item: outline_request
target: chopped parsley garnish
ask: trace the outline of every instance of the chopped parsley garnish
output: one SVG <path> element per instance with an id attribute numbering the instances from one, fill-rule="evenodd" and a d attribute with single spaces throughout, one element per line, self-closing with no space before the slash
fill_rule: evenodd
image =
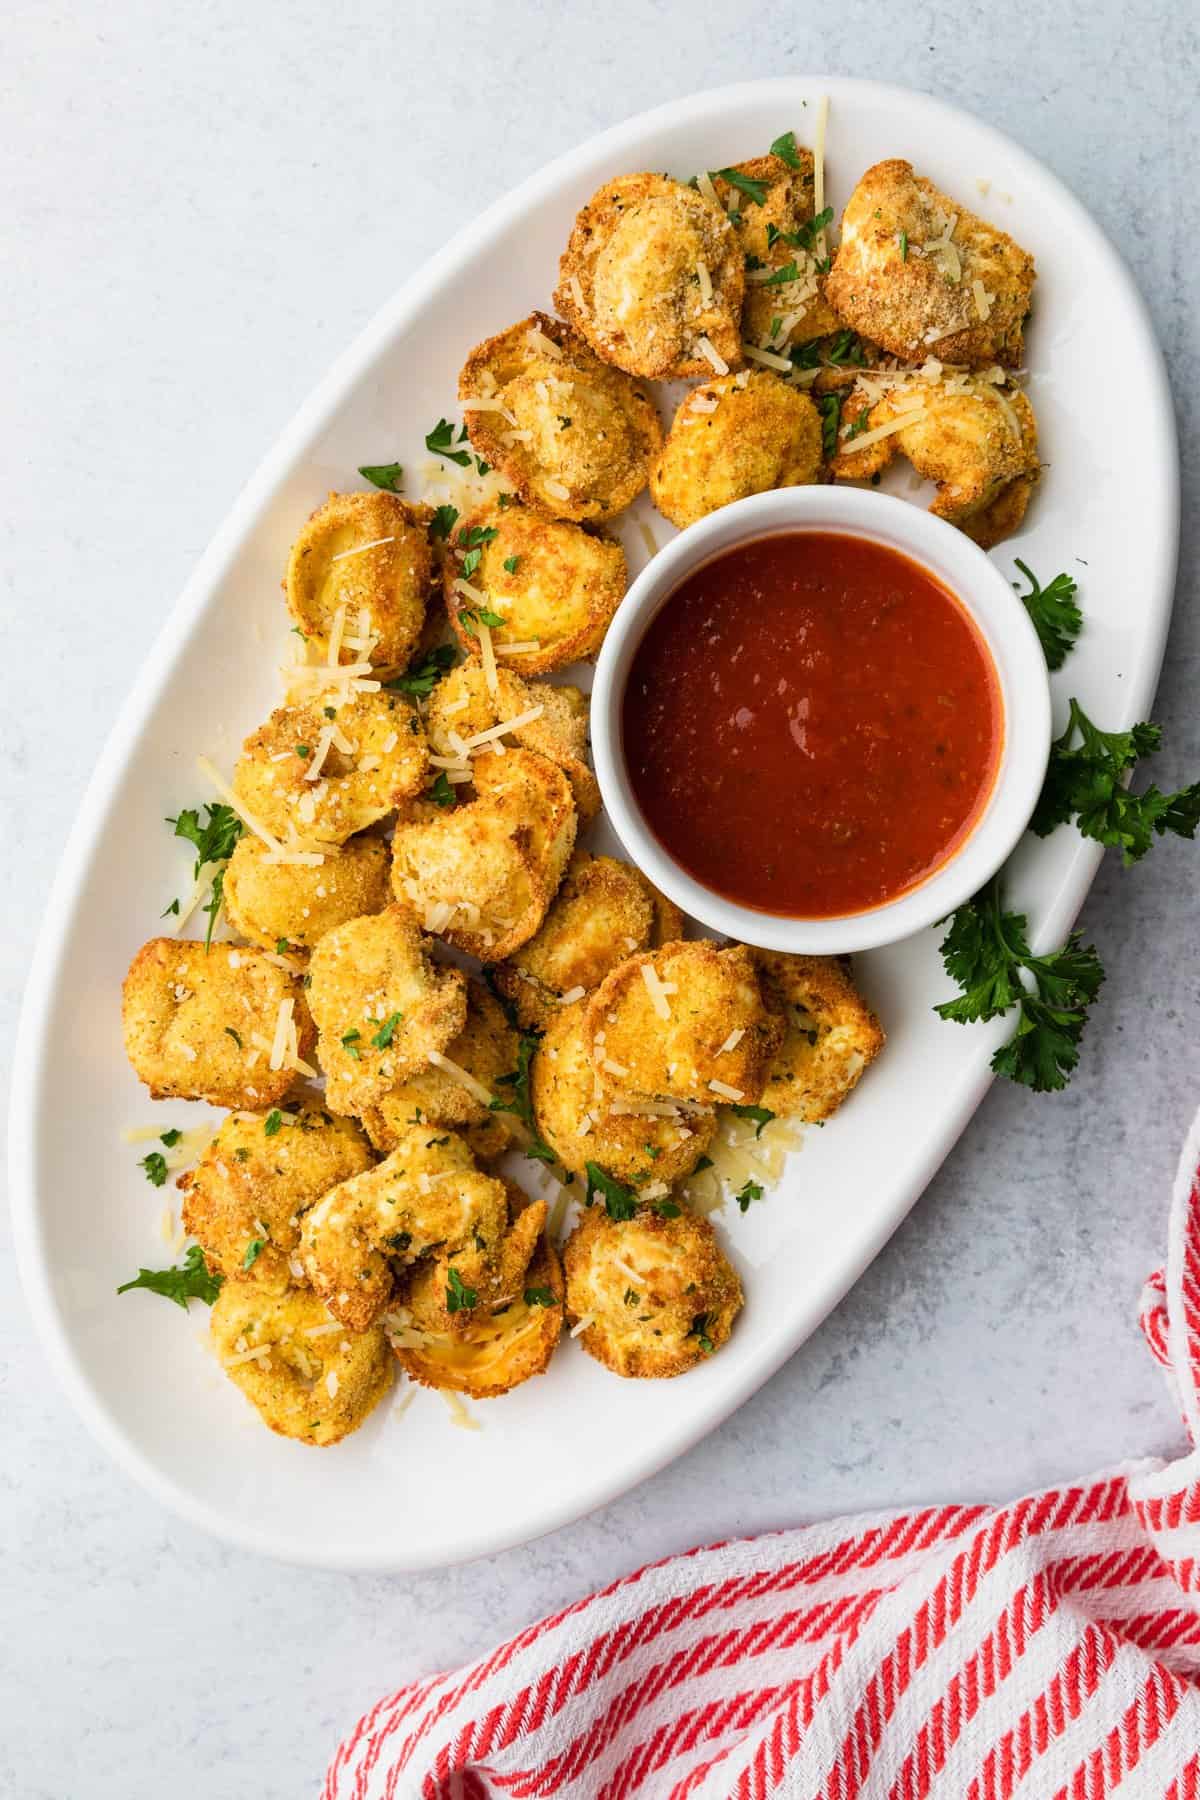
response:
<path id="1" fill-rule="evenodd" d="M 170 915 L 178 916 L 181 909 L 179 898 L 175 898 L 163 911 L 159 916 L 164 918 Z"/>
<path id="2" fill-rule="evenodd" d="M 242 1262 L 242 1268 L 245 1272 L 252 1268 L 265 1246 L 266 1239 L 255 1237 L 248 1241 Z"/>
<path id="3" fill-rule="evenodd" d="M 447 540 L 460 515 L 458 509 L 447 502 L 435 508 L 430 527 L 431 535 L 436 539 Z"/>
<path id="4" fill-rule="evenodd" d="M 668 1198 L 664 1198 L 653 1203 L 655 1211 L 662 1217 L 668 1219 L 679 1217 L 681 1209 L 676 1202 Z"/>
<path id="5" fill-rule="evenodd" d="M 302 759 L 307 759 L 311 754 L 311 746 L 304 743 L 297 743 L 294 747 L 296 755 Z"/>
<path id="6" fill-rule="evenodd" d="M 506 572 L 510 574 L 515 574 L 521 560 L 519 555 L 513 555 L 503 560 L 503 567 Z"/>
<path id="7" fill-rule="evenodd" d="M 833 207 L 827 206 L 811 220 L 798 227 L 794 233 L 781 234 L 789 244 L 813 252 L 820 234 L 833 222 Z"/>
<path id="8" fill-rule="evenodd" d="M 744 1213 L 748 1210 L 751 1203 L 761 1199 L 764 1191 L 762 1184 L 752 1179 L 747 1179 L 735 1196 L 739 1209 Z"/>
<path id="9" fill-rule="evenodd" d="M 465 1286 L 457 1270 L 451 1267 L 448 1271 L 448 1284 L 446 1290 L 446 1307 L 448 1313 L 454 1314 L 462 1310 L 473 1310 L 478 1302 L 477 1290 Z"/>
<path id="10" fill-rule="evenodd" d="M 909 251 L 909 245 L 907 232 L 903 229 L 898 233 L 898 238 L 901 258 L 902 262 L 907 262 Z"/>
<path id="11" fill-rule="evenodd" d="M 857 333 L 848 328 L 843 328 L 833 335 L 825 348 L 825 359 L 831 366 L 842 366 L 846 364 L 862 365 L 864 361 L 862 343 Z"/>
<path id="12" fill-rule="evenodd" d="M 139 1161 L 138 1165 L 144 1172 L 148 1181 L 158 1188 L 164 1185 L 167 1177 L 167 1166 L 165 1158 L 160 1151 L 152 1151 Z"/>
<path id="13" fill-rule="evenodd" d="M 713 1159 L 706 1155 L 701 1155 L 695 1165 L 694 1173 L 700 1173 L 712 1168 L 714 1166 Z"/>
<path id="14" fill-rule="evenodd" d="M 541 1286 L 527 1287 L 524 1291 L 525 1305 L 532 1307 L 550 1307 L 557 1304 L 557 1297 L 549 1287 Z"/>
<path id="15" fill-rule="evenodd" d="M 396 1027 L 402 1022 L 404 1015 L 402 1011 L 393 1011 L 373 1036 L 371 1042 L 374 1047 L 381 1050 L 390 1047 Z"/>
<path id="16" fill-rule="evenodd" d="M 640 1301 L 640 1296 L 638 1292 L 630 1287 L 626 1289 L 623 1298 L 624 1305 L 628 1307 L 633 1307 L 638 1305 Z"/>
<path id="17" fill-rule="evenodd" d="M 452 807 L 457 803 L 453 785 L 449 781 L 445 770 L 439 770 L 433 782 L 425 791 L 424 798 L 440 807 Z"/>
<path id="18" fill-rule="evenodd" d="M 226 1026 L 224 1031 L 235 1043 L 239 1050 L 244 1048 L 243 1041 L 240 1035 L 235 1028 Z"/>
<path id="19" fill-rule="evenodd" d="M 1154 754 L 1161 745 L 1161 728 L 1153 723 L 1139 723 L 1122 732 L 1104 732 L 1094 725 L 1075 698 L 1071 698 L 1068 725 L 1052 745 L 1045 782 L 1030 825 L 1037 836 L 1047 837 L 1059 824 L 1073 820 L 1082 835 L 1121 850 L 1126 867 L 1140 860 L 1151 847 L 1155 836 L 1167 833 L 1193 839 L 1200 819 L 1200 781 L 1172 793 L 1162 793 L 1154 784 L 1135 796 L 1121 779 L 1142 757 Z"/>
<path id="20" fill-rule="evenodd" d="M 799 271 L 796 262 L 792 260 L 778 268 L 759 285 L 765 288 L 785 284 L 795 281 L 799 278 Z"/>
<path id="21" fill-rule="evenodd" d="M 401 675 L 386 684 L 387 688 L 421 698 L 428 697 L 437 682 L 455 663 L 456 653 L 452 645 L 445 644 L 436 646 L 426 653 L 420 662 Z"/>
<path id="22" fill-rule="evenodd" d="M 357 473 L 377 488 L 397 494 L 401 487 L 403 471 L 402 465 L 397 463 L 382 465 L 374 465 L 360 466 Z"/>
<path id="23" fill-rule="evenodd" d="M 178 816 L 166 819 L 174 828 L 174 835 L 193 843 L 197 853 L 193 874 L 198 881 L 205 867 L 214 868 L 209 897 L 202 909 L 209 919 L 204 944 L 207 952 L 223 901 L 224 868 L 244 830 L 241 820 L 231 807 L 223 803 L 205 805 L 206 818 L 202 821 L 198 809 L 183 809 Z"/>
<path id="24" fill-rule="evenodd" d="M 264 1122 L 264 1134 L 269 1137 L 275 1135 L 280 1131 L 283 1121 L 282 1114 L 279 1109 L 272 1109 L 268 1114 Z"/>
<path id="25" fill-rule="evenodd" d="M 459 621 L 470 635 L 478 637 L 477 624 L 481 623 L 491 629 L 498 628 L 505 623 L 503 616 L 484 606 L 474 609 L 461 609 L 458 614 Z"/>
<path id="26" fill-rule="evenodd" d="M 1074 646 L 1082 628 L 1082 614 L 1075 600 L 1078 585 L 1068 573 L 1058 573 L 1044 589 L 1027 565 L 1018 558 L 1014 564 L 1029 583 L 1029 592 L 1021 593 L 1013 584 L 1028 612 L 1037 632 L 1048 667 L 1052 670 L 1059 669 Z"/>
<path id="27" fill-rule="evenodd" d="M 843 395 L 839 393 L 827 393 L 817 396 L 817 405 L 821 416 L 822 446 L 826 460 L 832 460 L 837 454 L 839 438 L 839 432 Z"/>
<path id="28" fill-rule="evenodd" d="M 841 434 L 842 442 L 849 442 L 863 433 L 868 427 L 870 416 L 870 408 L 864 408 L 846 427 Z"/>
<path id="29" fill-rule="evenodd" d="M 736 1117 L 752 1121 L 756 1124 L 755 1139 L 761 1137 L 764 1127 L 777 1117 L 775 1112 L 759 1105 L 735 1103 L 730 1109 Z"/>
<path id="30" fill-rule="evenodd" d="M 176 1128 L 171 1128 L 160 1135 L 160 1141 L 169 1148 L 172 1147 L 180 1141 L 182 1137 L 182 1131 Z"/>
<path id="31" fill-rule="evenodd" d="M 477 548 L 470 551 L 465 555 L 462 561 L 462 574 L 463 578 L 469 578 L 476 572 L 482 556 L 482 550 Z"/>
<path id="32" fill-rule="evenodd" d="M 797 171 L 803 166 L 797 147 L 794 131 L 789 130 L 774 140 L 770 147 L 770 153 L 784 161 L 789 168 Z"/>
<path id="33" fill-rule="evenodd" d="M 714 181 L 718 179 L 724 180 L 744 195 L 754 204 L 760 206 L 764 204 L 770 184 L 747 177 L 735 168 L 728 167 L 711 173 L 709 178 Z"/>
<path id="34" fill-rule="evenodd" d="M 696 1337 L 703 1354 L 709 1355 L 713 1354 L 715 1346 L 708 1332 L 709 1316 L 706 1312 L 694 1317 L 691 1329 L 688 1335 Z"/>
<path id="35" fill-rule="evenodd" d="M 461 427 L 456 441 L 453 426 L 448 420 L 441 418 L 438 423 L 425 437 L 426 449 L 463 468 L 471 463 L 471 453 L 456 447 L 467 440 L 466 426 Z"/>
<path id="36" fill-rule="evenodd" d="M 490 1109 L 495 1112 L 512 1114 L 523 1123 L 530 1135 L 530 1141 L 523 1149 L 527 1158 L 551 1165 L 557 1161 L 556 1153 L 543 1139 L 537 1126 L 533 1110 L 530 1086 L 530 1064 L 538 1043 L 537 1034 L 522 1032 L 519 1037 L 517 1069 L 497 1078 L 496 1086 L 512 1090 L 510 1097 L 494 1097 L 490 1103 Z"/>
<path id="37" fill-rule="evenodd" d="M 584 1204 L 591 1206 L 598 1195 L 603 1198 L 608 1216 L 619 1223 L 634 1217 L 638 1203 L 636 1192 L 630 1187 L 612 1178 L 596 1163 L 589 1161 L 585 1165 L 587 1180 L 587 1191 Z"/>
<path id="38" fill-rule="evenodd" d="M 142 1288 L 171 1300 L 185 1310 L 190 1299 L 195 1297 L 212 1306 L 222 1286 L 223 1277 L 208 1270 L 203 1251 L 199 1245 L 192 1245 L 186 1253 L 182 1266 L 156 1271 L 140 1268 L 136 1278 L 118 1287 L 116 1291 L 121 1294 L 134 1289 Z"/>
<path id="39" fill-rule="evenodd" d="M 361 1060 L 361 1050 L 359 1043 L 361 1032 L 357 1029 L 352 1029 L 343 1035 L 340 1041 L 342 1046 L 355 1061 Z"/>
<path id="40" fill-rule="evenodd" d="M 498 504 L 501 510 L 505 510 L 511 505 L 516 503 L 517 496 L 509 492 L 501 492 L 498 497 Z"/>

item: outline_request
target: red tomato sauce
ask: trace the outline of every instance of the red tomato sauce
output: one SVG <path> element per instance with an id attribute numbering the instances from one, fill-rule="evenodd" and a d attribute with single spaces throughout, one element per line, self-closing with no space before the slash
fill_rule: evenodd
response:
<path id="1" fill-rule="evenodd" d="M 762 538 L 737 546 L 692 573 L 662 606 L 636 651 L 622 702 L 623 750 L 634 794 L 647 823 L 669 854 L 702 884 L 737 903 L 788 917 L 829 917 L 865 911 L 905 893 L 942 865 L 970 833 L 991 793 L 1003 737 L 1003 708 L 991 655 L 965 609 L 932 576 L 902 553 L 870 540 L 835 533 L 797 532 Z"/>

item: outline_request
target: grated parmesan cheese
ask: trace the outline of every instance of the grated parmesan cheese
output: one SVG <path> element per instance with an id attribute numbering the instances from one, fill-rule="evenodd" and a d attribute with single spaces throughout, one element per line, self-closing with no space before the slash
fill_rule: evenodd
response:
<path id="1" fill-rule="evenodd" d="M 694 348 L 713 368 L 718 375 L 726 375 L 730 372 L 728 363 L 722 358 L 707 336 L 701 335 L 695 341 Z"/>
<path id="2" fill-rule="evenodd" d="M 744 1099 L 744 1092 L 716 1079 L 711 1079 L 708 1083 L 709 1090 L 732 1103 L 741 1103 Z"/>
<path id="3" fill-rule="evenodd" d="M 476 625 L 480 647 L 482 665 L 488 690 L 494 696 L 498 694 L 497 670 L 491 630 L 482 620 L 477 620 Z"/>
<path id="4" fill-rule="evenodd" d="M 655 1012 L 660 1019 L 669 1019 L 671 1015 L 670 1003 L 667 997 L 669 989 L 661 980 L 652 963 L 641 964 L 642 976 Z"/>
<path id="5" fill-rule="evenodd" d="M 354 547 L 350 549 L 336 554 L 330 558 L 331 563 L 357 556 L 373 548 L 396 541 L 393 534 Z"/>
<path id="6" fill-rule="evenodd" d="M 749 360 L 775 370 L 788 373 L 792 371 L 793 365 L 787 357 L 743 342 L 742 348 L 744 356 Z"/>
<path id="7" fill-rule="evenodd" d="M 701 260 L 696 263 L 696 273 L 699 285 L 701 301 L 706 306 L 712 301 L 713 291 L 711 276 L 706 264 Z"/>

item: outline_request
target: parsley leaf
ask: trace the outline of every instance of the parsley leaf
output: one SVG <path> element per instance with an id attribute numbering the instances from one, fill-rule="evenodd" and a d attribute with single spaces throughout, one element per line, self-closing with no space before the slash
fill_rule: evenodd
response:
<path id="1" fill-rule="evenodd" d="M 730 1109 L 736 1117 L 756 1122 L 755 1139 L 761 1137 L 764 1127 L 776 1118 L 776 1112 L 758 1105 L 734 1103 Z"/>
<path id="2" fill-rule="evenodd" d="M 790 283 L 798 279 L 799 275 L 798 265 L 792 260 L 777 269 L 760 284 L 764 288 Z"/>
<path id="3" fill-rule="evenodd" d="M 160 1141 L 169 1148 L 172 1147 L 179 1142 L 182 1136 L 182 1131 L 176 1128 L 171 1128 L 160 1135 Z"/>
<path id="4" fill-rule="evenodd" d="M 747 1212 L 751 1203 L 761 1199 L 764 1191 L 761 1184 L 752 1179 L 747 1179 L 735 1196 L 739 1208 L 743 1213 Z"/>
<path id="5" fill-rule="evenodd" d="M 703 1313 L 694 1318 L 689 1336 L 695 1336 L 698 1340 L 700 1348 L 703 1354 L 710 1355 L 714 1353 L 715 1346 L 708 1332 L 709 1314 Z"/>
<path id="6" fill-rule="evenodd" d="M 264 1122 L 264 1134 L 269 1137 L 277 1134 L 281 1130 L 283 1121 L 280 1109 L 272 1109 L 268 1114 Z"/>
<path id="7" fill-rule="evenodd" d="M 822 447 L 826 460 L 832 460 L 837 454 L 839 439 L 839 432 L 843 395 L 837 391 L 817 396 L 817 405 L 821 415 Z"/>
<path id="8" fill-rule="evenodd" d="M 242 1268 L 245 1272 L 252 1268 L 265 1246 L 266 1239 L 255 1237 L 248 1241 L 242 1262 Z"/>
<path id="9" fill-rule="evenodd" d="M 198 809 L 182 809 L 178 816 L 166 819 L 174 828 L 174 835 L 192 843 L 197 853 L 193 874 L 197 881 L 206 867 L 214 868 L 209 897 L 202 909 L 209 919 L 204 944 L 207 952 L 223 901 L 223 883 L 225 866 L 243 833 L 243 822 L 229 805 L 219 803 L 205 805 L 206 820 L 201 821 Z"/>
<path id="10" fill-rule="evenodd" d="M 477 623 L 482 623 L 491 630 L 501 626 L 505 623 L 504 617 L 491 609 L 482 606 L 477 609 L 461 609 L 458 614 L 459 621 L 470 635 L 478 637 Z"/>
<path id="11" fill-rule="evenodd" d="M 168 1171 L 165 1158 L 160 1151 L 152 1151 L 139 1161 L 138 1165 L 144 1172 L 148 1181 L 156 1187 L 161 1187 L 165 1184 Z"/>
<path id="12" fill-rule="evenodd" d="M 404 1015 L 402 1011 L 394 1011 L 384 1022 L 373 1036 L 371 1040 L 372 1045 L 381 1050 L 390 1047 L 396 1026 L 402 1022 Z"/>
<path id="13" fill-rule="evenodd" d="M 490 527 L 474 526 L 469 528 L 464 526 L 459 532 L 458 541 L 466 549 L 472 549 L 485 544 L 495 539 L 498 534 L 498 528 Z"/>
<path id="14" fill-rule="evenodd" d="M 459 510 L 451 504 L 447 503 L 436 507 L 430 527 L 431 534 L 435 539 L 448 540 L 452 530 L 459 517 Z"/>
<path id="15" fill-rule="evenodd" d="M 728 167 L 717 171 L 710 171 L 710 180 L 723 180 L 745 195 L 754 204 L 760 206 L 764 204 L 770 184 L 747 177 L 735 168 Z"/>
<path id="16" fill-rule="evenodd" d="M 841 434 L 842 442 L 847 443 L 863 433 L 867 429 L 870 419 L 870 408 L 866 407 L 847 426 Z"/>
<path id="17" fill-rule="evenodd" d="M 398 691 L 419 698 L 427 697 L 443 674 L 453 667 L 456 659 L 456 653 L 452 645 L 444 644 L 434 647 L 416 664 L 403 674 L 385 684 L 389 690 Z"/>
<path id="18" fill-rule="evenodd" d="M 519 555 L 513 555 L 503 560 L 503 567 L 506 572 L 510 574 L 515 574 L 519 565 L 521 559 Z"/>
<path id="19" fill-rule="evenodd" d="M 833 208 L 828 206 L 792 233 L 781 233 L 787 242 L 795 247 L 814 252 L 820 235 L 833 221 Z"/>
<path id="20" fill-rule="evenodd" d="M 445 770 L 439 770 L 433 783 L 425 790 L 424 798 L 440 807 L 453 807 L 456 803 L 456 797 L 453 785 L 449 781 Z"/>
<path id="21" fill-rule="evenodd" d="M 361 1032 L 357 1029 L 352 1029 L 343 1035 L 340 1040 L 342 1046 L 355 1061 L 361 1061 L 361 1049 L 359 1043 Z"/>
<path id="22" fill-rule="evenodd" d="M 210 1305 L 215 1301 L 224 1279 L 221 1275 L 210 1273 L 205 1262 L 204 1253 L 199 1245 L 192 1245 L 186 1253 L 182 1266 L 156 1271 L 140 1268 L 136 1278 L 118 1287 L 116 1291 L 121 1294 L 134 1289 L 142 1288 L 169 1299 L 186 1310 L 189 1299 L 196 1298 Z"/>
<path id="23" fill-rule="evenodd" d="M 906 230 L 901 230 L 898 235 L 901 261 L 906 263 L 908 259 L 909 249 L 908 236 Z"/>
<path id="24" fill-rule="evenodd" d="M 240 1035 L 234 1027 L 224 1027 L 224 1033 L 230 1036 L 235 1043 L 239 1050 L 244 1048 L 243 1041 Z"/>
<path id="25" fill-rule="evenodd" d="M 609 1176 L 598 1164 L 588 1161 L 585 1166 L 587 1178 L 587 1191 L 584 1203 L 591 1206 L 597 1195 L 603 1198 L 608 1216 L 619 1223 L 634 1217 L 638 1205 L 637 1196 L 633 1189 Z"/>
<path id="26" fill-rule="evenodd" d="M 470 453 L 454 446 L 460 445 L 468 438 L 465 426 L 461 428 L 456 441 L 454 434 L 454 427 L 448 420 L 441 418 L 438 423 L 425 437 L 426 448 L 433 454 L 438 455 L 459 466 L 467 467 L 471 461 Z"/>
<path id="27" fill-rule="evenodd" d="M 1037 958 L 1029 947 L 1025 915 L 1003 911 L 998 875 L 974 898 L 956 910 L 940 950 L 948 974 L 963 991 L 960 996 L 935 1008 L 941 1018 L 963 1023 L 996 1018 L 1016 1007 L 1018 1014 L 1015 1034 L 992 1058 L 992 1070 L 1040 1092 L 1062 1089 L 1078 1061 L 1080 1038 L 1105 975 L 1093 946 L 1083 947 L 1078 933 L 1072 934 L 1062 949 Z"/>
<path id="28" fill-rule="evenodd" d="M 531 1141 L 523 1148 L 527 1158 L 551 1165 L 558 1161 L 555 1151 L 545 1142 L 538 1128 L 533 1109 L 530 1084 L 530 1065 L 539 1040 L 537 1034 L 522 1031 L 519 1037 L 517 1069 L 497 1078 L 496 1086 L 512 1090 L 508 1098 L 496 1096 L 489 1104 L 492 1111 L 511 1114 L 519 1119 L 529 1132 Z"/>
<path id="29" fill-rule="evenodd" d="M 358 473 L 377 488 L 394 493 L 399 493 L 402 483 L 403 467 L 398 463 L 383 465 L 375 465 L 359 466 Z"/>
<path id="30" fill-rule="evenodd" d="M 1015 559 L 1015 565 L 1030 584 L 1028 592 L 1019 595 L 1036 629 L 1048 667 L 1052 670 L 1060 668 L 1073 647 L 1082 627 L 1082 614 L 1074 598 L 1078 585 L 1070 575 L 1059 572 L 1043 590 L 1029 567 L 1019 559 Z"/>
<path id="31" fill-rule="evenodd" d="M 864 361 L 864 354 L 861 340 L 856 332 L 848 328 L 841 328 L 830 340 L 825 349 L 825 359 L 831 366 L 843 366 L 847 364 L 862 365 Z"/>
<path id="32" fill-rule="evenodd" d="M 524 1300 L 526 1305 L 532 1307 L 538 1306 L 549 1307 L 557 1304 L 557 1297 L 549 1287 L 540 1286 L 525 1288 L 524 1293 Z"/>
<path id="33" fill-rule="evenodd" d="M 448 1313 L 454 1314 L 462 1310 L 473 1310 L 479 1301 L 477 1291 L 466 1286 L 456 1269 L 450 1268 L 448 1272 L 448 1284 L 446 1290 L 446 1307 Z"/>
<path id="34" fill-rule="evenodd" d="M 794 131 L 789 130 L 772 142 L 769 153 L 781 159 L 791 169 L 798 170 L 803 166 L 797 147 Z"/>
<path id="35" fill-rule="evenodd" d="M 1120 847 L 1126 867 L 1139 860 L 1151 848 L 1154 836 L 1168 832 L 1191 839 L 1200 823 L 1200 782 L 1165 795 L 1153 785 L 1137 796 L 1129 791 L 1121 779 L 1142 757 L 1152 755 L 1160 747 L 1161 729 L 1152 723 L 1138 723 L 1125 732 L 1103 732 L 1093 723 L 1073 697 L 1066 729 L 1052 745 L 1046 779 L 1030 825 L 1037 836 L 1047 837 L 1058 825 L 1073 819 L 1080 833 L 1108 847 Z"/>

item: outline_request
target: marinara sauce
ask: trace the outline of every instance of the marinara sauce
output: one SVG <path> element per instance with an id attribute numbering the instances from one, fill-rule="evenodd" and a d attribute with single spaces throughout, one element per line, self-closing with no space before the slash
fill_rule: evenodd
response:
<path id="1" fill-rule="evenodd" d="M 866 911 L 902 894 L 941 866 L 970 832 L 989 798 L 1003 735 L 1002 703 L 991 655 L 963 607 L 927 571 L 898 551 L 866 539 L 834 533 L 798 532 L 761 538 L 735 547 L 693 572 L 662 606 L 635 653 L 623 700 L 623 749 L 634 793 L 649 826 L 672 857 L 700 882 L 739 904 L 792 917 L 826 917 Z"/>

